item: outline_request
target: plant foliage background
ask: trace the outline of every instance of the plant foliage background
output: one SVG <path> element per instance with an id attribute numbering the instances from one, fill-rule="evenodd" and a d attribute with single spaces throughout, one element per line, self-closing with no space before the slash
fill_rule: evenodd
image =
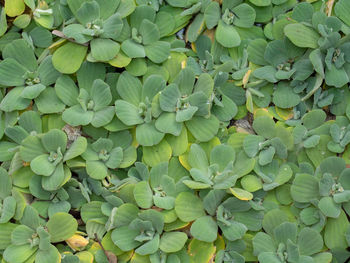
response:
<path id="1" fill-rule="evenodd" d="M 0 262 L 5 263 L 114 263 L 118 262 L 145 263 L 235 263 L 250 262 L 273 263 L 341 263 L 349 261 L 350 229 L 350 1 L 344 0 L 74 0 L 2 0 L 0 15 L 0 139 Z"/>

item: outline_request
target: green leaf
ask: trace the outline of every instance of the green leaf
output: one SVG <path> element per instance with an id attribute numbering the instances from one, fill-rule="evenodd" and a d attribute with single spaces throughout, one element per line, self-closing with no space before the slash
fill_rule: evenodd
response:
<path id="1" fill-rule="evenodd" d="M 261 6 L 269 6 L 271 4 L 271 0 L 250 0 L 248 1 L 255 5 L 260 7 Z"/>
<path id="2" fill-rule="evenodd" d="M 139 110 L 137 107 L 130 103 L 122 100 L 117 100 L 115 103 L 115 108 L 117 117 L 124 123 L 127 125 L 133 125 L 140 124 L 144 122 L 140 115 Z"/>
<path id="3" fill-rule="evenodd" d="M 147 45 L 155 42 L 159 40 L 160 36 L 160 33 L 158 29 L 157 25 L 148 20 L 144 19 L 141 23 L 139 32 L 142 37 L 142 41 L 144 45 Z"/>
<path id="4" fill-rule="evenodd" d="M 73 80 L 68 76 L 66 75 L 62 75 L 64 76 L 59 77 L 56 82 L 55 85 L 55 91 L 58 97 L 62 102 L 68 106 L 72 106 L 78 103 L 77 99 L 79 95 L 79 92 L 77 87 Z"/>
<path id="5" fill-rule="evenodd" d="M 204 216 L 199 218 L 191 225 L 191 227 L 190 232 L 193 237 L 199 240 L 207 242 L 212 242 L 216 240 L 217 238 L 218 227 L 216 223 L 211 216 Z"/>
<path id="6" fill-rule="evenodd" d="M 181 250 L 184 246 L 187 240 L 188 239 L 186 234 L 182 232 L 168 232 L 163 234 L 160 240 L 160 244 L 159 247 L 163 252 L 168 253 L 173 253 Z"/>
<path id="7" fill-rule="evenodd" d="M 38 247 L 37 246 L 31 247 L 31 245 L 30 244 L 26 244 L 24 245 L 17 246 L 15 245 L 11 245 L 6 248 L 3 255 L 4 259 L 9 263 L 20 263 L 24 262 L 34 254 L 38 249 Z"/>
<path id="8" fill-rule="evenodd" d="M 326 114 L 323 110 L 319 109 L 315 109 L 317 110 L 313 110 L 307 113 L 302 117 L 302 121 L 305 127 L 310 130 L 318 127 L 323 124 L 326 119 Z"/>
<path id="9" fill-rule="evenodd" d="M 41 250 L 41 249 L 36 253 L 35 262 L 37 263 L 41 263 L 48 262 L 48 258 L 50 262 L 51 263 L 59 263 L 61 260 L 61 256 L 58 250 L 55 246 L 51 245 L 50 244 L 49 249 L 45 250 Z"/>
<path id="10" fill-rule="evenodd" d="M 177 215 L 182 221 L 187 222 L 193 221 L 198 218 L 205 215 L 202 202 L 198 197 L 191 193 L 187 192 L 182 192 L 176 197 L 175 204 L 175 211 Z"/>
<path id="11" fill-rule="evenodd" d="M 124 156 L 123 151 L 124 150 L 120 147 L 117 147 L 111 150 L 110 155 L 108 161 L 105 163 L 107 167 L 112 168 L 110 169 L 115 169 L 119 167 L 122 161 Z"/>
<path id="12" fill-rule="evenodd" d="M 236 105 L 234 101 L 229 98 L 228 96 L 222 95 L 222 101 L 221 99 L 222 106 L 216 105 L 214 105 L 212 109 L 212 113 L 221 121 L 229 121 L 235 117 L 237 115 L 238 111 L 237 105 Z"/>
<path id="13" fill-rule="evenodd" d="M 6 86 L 19 86 L 24 85 L 25 81 L 24 77 L 23 77 L 27 70 L 23 65 L 19 64 L 16 60 L 12 58 L 7 59 L 0 62 L 0 84 Z"/>
<path id="14" fill-rule="evenodd" d="M 210 153 L 210 164 L 218 164 L 219 166 L 219 171 L 223 171 L 228 165 L 231 161 L 233 163 L 235 160 L 235 155 L 236 157 L 235 151 L 231 146 L 225 145 L 218 145 L 214 147 Z"/>
<path id="15" fill-rule="evenodd" d="M 164 133 L 161 132 L 156 129 L 154 121 L 149 123 L 144 123 L 140 125 L 137 126 L 136 131 L 136 139 L 138 143 L 144 146 L 150 146 L 157 145 L 164 137 Z"/>
<path id="16" fill-rule="evenodd" d="M 43 136 L 41 140 L 44 147 L 49 153 L 53 151 L 56 152 L 60 147 L 60 149 L 63 153 L 66 149 L 67 143 L 67 138 L 66 134 L 62 131 L 57 129 L 53 129 L 51 130 Z"/>
<path id="17" fill-rule="evenodd" d="M 348 15 L 348 14 L 350 11 L 350 5 L 348 1 L 344 0 L 341 0 L 337 2 L 334 7 L 335 14 L 346 24 L 349 26 L 350 26 L 350 19 Z"/>
<path id="18" fill-rule="evenodd" d="M 3 111 L 8 112 L 18 110 L 23 110 L 29 106 L 30 102 L 30 100 L 21 97 L 21 94 L 24 89 L 24 87 L 18 87 L 11 89 L 2 100 L 0 104 L 0 109 Z"/>
<path id="19" fill-rule="evenodd" d="M 51 235 L 51 242 L 54 243 L 61 242 L 69 238 L 74 235 L 77 230 L 78 224 L 76 220 L 75 220 L 73 216 L 67 213 L 60 212 L 55 214 L 48 221 L 46 226 L 50 235 Z"/>
<path id="20" fill-rule="evenodd" d="M 11 195 L 12 181 L 11 177 L 10 177 L 5 169 L 1 167 L 0 170 L 0 197 L 1 199 L 5 199 L 6 197 Z"/>
<path id="21" fill-rule="evenodd" d="M 115 220 L 117 228 L 118 227 L 122 226 L 126 226 L 130 224 L 135 218 L 137 218 L 139 211 L 138 207 L 133 204 L 129 203 L 127 203 L 120 206 L 119 206 L 115 215 Z M 100 211 L 101 210 L 97 209 L 97 212 L 100 213 Z"/>
<path id="22" fill-rule="evenodd" d="M 274 241 L 271 236 L 263 232 L 258 232 L 254 237 L 252 242 L 253 244 L 254 251 L 254 255 L 258 255 L 264 252 L 275 252 L 276 250 L 276 246 Z"/>
<path id="23" fill-rule="evenodd" d="M 297 174 L 295 178 L 291 187 L 291 194 L 294 200 L 298 202 L 304 203 L 308 203 L 313 200 L 318 198 L 319 194 L 319 190 L 318 181 L 314 176 L 307 174 Z"/>
<path id="24" fill-rule="evenodd" d="M 78 20 L 81 24 L 86 24 L 94 21 L 100 17 L 100 8 L 99 4 L 95 1 L 91 1 L 93 2 L 83 2 L 79 9 L 76 12 L 76 16 Z"/>
<path id="25" fill-rule="evenodd" d="M 259 262 L 264 263 L 279 263 L 281 262 L 279 258 L 275 252 L 265 252 L 258 255 Z"/>
<path id="26" fill-rule="evenodd" d="M 209 165 L 209 164 L 206 153 L 205 152 L 202 147 L 201 147 L 197 144 L 192 144 L 188 155 L 188 163 L 190 164 L 191 168 L 196 168 L 206 172 Z"/>
<path id="27" fill-rule="evenodd" d="M 53 163 L 48 160 L 49 156 L 48 154 L 44 154 L 38 156 L 31 161 L 30 166 L 33 172 L 39 175 L 48 176 L 50 176 L 54 171 L 56 167 Z"/>
<path id="28" fill-rule="evenodd" d="M 160 143 L 154 146 L 147 147 L 143 146 L 143 156 L 145 163 L 152 167 L 160 163 L 169 161 L 172 155 L 172 151 L 171 146 L 165 141 L 167 140 L 162 140 Z"/>
<path id="29" fill-rule="evenodd" d="M 87 161 L 86 164 L 86 170 L 89 176 L 94 179 L 99 180 L 104 179 L 108 174 L 108 169 L 103 162 L 99 161 Z"/>
<path id="30" fill-rule="evenodd" d="M 284 32 L 289 39 L 290 39 L 292 43 L 299 47 L 311 48 L 315 48 L 314 49 L 318 47 L 318 40 L 320 36 L 315 30 L 311 28 L 299 23 L 294 23 L 296 24 L 289 24 L 284 28 Z"/>
<path id="31" fill-rule="evenodd" d="M 277 87 L 273 95 L 273 101 L 276 106 L 281 108 L 283 109 L 287 108 L 291 108 L 299 104 L 300 100 L 300 99 L 299 95 L 295 94 L 293 91 L 286 83 L 280 82 Z"/>
<path id="32" fill-rule="evenodd" d="M 129 57 L 132 58 L 141 58 L 146 56 L 145 50 L 143 46 L 130 39 L 128 39 L 123 42 L 121 46 L 122 51 Z"/>
<path id="33" fill-rule="evenodd" d="M 58 165 L 51 176 L 47 176 L 42 178 L 42 188 L 48 191 L 52 191 L 56 190 L 62 185 L 65 180 L 66 177 L 70 177 L 71 175 L 70 170 L 66 167 L 63 166 L 63 163 L 59 163 Z"/>
<path id="34" fill-rule="evenodd" d="M 241 184 L 244 189 L 245 190 L 249 192 L 254 192 L 262 188 L 263 186 L 261 180 L 257 177 L 253 175 L 245 175 L 241 180 Z"/>
<path id="35" fill-rule="evenodd" d="M 204 18 L 208 29 L 211 29 L 217 25 L 219 21 L 221 13 L 220 7 L 219 3 L 214 1 L 215 2 L 211 2 L 206 8 L 204 14 Z"/>
<path id="36" fill-rule="evenodd" d="M 11 240 L 12 244 L 17 245 L 23 245 L 30 242 L 27 241 L 30 239 L 31 239 L 33 234 L 35 234 L 35 231 L 27 226 L 25 225 L 20 225 L 16 227 L 11 234 Z"/>
<path id="37" fill-rule="evenodd" d="M 65 107 L 65 105 L 60 101 L 55 92 L 53 88 L 46 88 L 35 100 L 37 106 L 39 111 L 43 113 L 49 114 L 52 113 L 58 113 L 63 111 Z"/>
<path id="38" fill-rule="evenodd" d="M 6 224 L 2 224 L 0 230 L 0 249 L 4 250 L 9 246 L 11 245 L 11 234 L 12 234 L 14 230 L 18 225 L 11 223 L 4 223 Z"/>
<path id="39" fill-rule="evenodd" d="M 217 118 L 212 115 L 208 118 L 200 117 L 195 116 L 190 120 L 186 122 L 186 126 L 195 138 L 201 142 L 206 142 L 210 140 L 216 135 L 219 128 L 219 122 Z"/>
<path id="40" fill-rule="evenodd" d="M 4 48 L 2 54 L 4 59 L 10 58 L 14 59 L 29 71 L 33 72 L 37 70 L 38 66 L 38 63 L 34 54 L 34 51 L 25 39 L 19 39 L 13 41 Z"/>
<path id="41" fill-rule="evenodd" d="M 124 226 L 113 230 L 112 235 L 112 239 L 115 244 L 122 250 L 124 251 L 128 251 L 133 249 L 140 245 L 141 243 L 137 241 L 135 241 L 135 237 L 139 235 L 139 231 L 135 229 L 131 229 L 127 226 Z"/>
<path id="42" fill-rule="evenodd" d="M 29 136 L 22 141 L 22 145 L 20 147 L 20 151 L 21 157 L 24 161 L 29 162 L 39 155 L 43 154 L 47 153 L 46 152 L 39 138 L 35 136 Z"/>
<path id="43" fill-rule="evenodd" d="M 150 187 L 148 182 L 144 181 L 137 183 L 134 188 L 133 192 L 135 200 L 139 207 L 143 208 L 144 209 L 150 208 L 153 204 L 153 193 L 151 188 Z"/>
<path id="44" fill-rule="evenodd" d="M 92 99 L 94 103 L 94 105 L 93 109 L 95 112 L 105 108 L 105 107 L 109 105 L 112 99 L 112 96 L 109 85 L 107 84 L 103 81 L 99 79 L 98 79 L 93 82 L 92 88 L 90 93 Z"/>
<path id="45" fill-rule="evenodd" d="M 233 8 L 232 10 L 236 16 L 236 17 L 233 22 L 236 26 L 245 28 L 249 28 L 253 26 L 255 21 L 256 15 L 255 9 L 249 5 L 244 3 Z"/>
<path id="46" fill-rule="evenodd" d="M 297 238 L 297 228 L 295 224 L 293 223 L 287 222 L 285 222 L 281 224 L 274 229 L 274 236 L 277 242 L 278 243 L 276 244 L 281 243 L 287 244 L 288 239 L 294 243 L 295 243 Z"/>
<path id="47" fill-rule="evenodd" d="M 44 85 L 40 84 L 35 84 L 37 85 L 27 86 L 25 87 L 21 94 L 22 97 L 28 99 L 33 99 L 39 96 L 39 95 L 46 87 Z"/>
<path id="48" fill-rule="evenodd" d="M 262 116 L 257 118 L 256 118 L 253 123 L 253 127 L 256 133 L 259 135 L 269 139 L 274 137 L 275 135 L 275 123 L 272 118 L 271 118 L 267 116 Z"/>
<path id="49" fill-rule="evenodd" d="M 79 136 L 72 144 L 66 152 L 64 156 L 63 162 L 74 158 L 77 157 L 83 153 L 84 153 L 87 147 L 87 141 L 85 137 Z"/>
<path id="50" fill-rule="evenodd" d="M 60 72 L 66 74 L 71 74 L 77 72 L 81 65 L 82 64 L 87 52 L 88 47 L 70 42 L 68 42 L 62 46 L 57 49 L 53 55 L 52 60 L 52 62 L 55 68 Z"/>
<path id="51" fill-rule="evenodd" d="M 175 113 L 165 112 L 163 113 L 162 113 L 156 121 L 155 123 L 155 127 L 160 131 L 164 133 L 167 133 L 172 134 L 175 136 L 179 136 L 181 132 L 183 125 L 181 122 L 177 122 L 176 119 L 177 115 Z"/>
<path id="52" fill-rule="evenodd" d="M 245 137 L 243 141 L 243 148 L 246 154 L 251 158 L 256 156 L 259 151 L 259 144 L 263 142 L 264 140 L 263 136 L 249 135 Z"/>
<path id="53" fill-rule="evenodd" d="M 284 222 L 287 222 L 288 220 L 287 214 L 281 210 L 277 208 L 276 208 L 267 212 L 264 217 L 262 224 L 263 228 L 267 234 L 273 234 L 274 229 L 278 226 Z"/>
<path id="54" fill-rule="evenodd" d="M 72 126 L 87 125 L 91 122 L 94 116 L 94 113 L 91 111 L 86 111 L 79 105 L 75 105 L 65 110 L 62 115 L 62 118 L 64 121 Z"/>
<path id="55" fill-rule="evenodd" d="M 23 29 L 27 27 L 31 21 L 31 17 L 29 15 L 25 14 L 24 14 L 22 15 L 21 15 L 17 17 L 16 18 L 13 22 L 16 27 L 21 28 Z"/>
<path id="56" fill-rule="evenodd" d="M 91 53 L 94 58 L 98 61 L 108 61 L 113 59 L 118 53 L 120 49 L 120 45 L 116 42 L 109 39 L 105 39 L 97 38 L 98 39 L 94 39 L 90 42 L 91 48 Z"/>
<path id="57" fill-rule="evenodd" d="M 349 223 L 346 215 L 343 210 L 341 213 L 339 217 L 337 218 L 329 218 L 325 227 L 324 237 L 325 243 L 326 246 L 330 249 L 342 248 L 345 249 L 348 247 L 346 239 L 344 234 L 347 230 Z"/>
<path id="58" fill-rule="evenodd" d="M 145 243 L 141 246 L 136 249 L 135 251 L 137 254 L 144 255 L 153 254 L 158 250 L 159 246 L 160 239 L 159 234 L 156 234 L 153 238 L 153 239 Z"/>
<path id="59" fill-rule="evenodd" d="M 240 37 L 236 30 L 233 26 L 227 24 L 221 20 L 220 20 L 216 29 L 215 33 L 215 37 L 218 42 L 223 46 L 227 48 L 229 48 L 236 47 L 240 45 L 241 41 Z"/>
<path id="60" fill-rule="evenodd" d="M 0 224 L 5 223 L 6 223 L 15 215 L 16 209 L 16 202 L 15 198 L 11 196 L 7 196 L 3 201 L 1 215 L 0 220 Z"/>
<path id="61" fill-rule="evenodd" d="M 170 55 L 170 44 L 169 42 L 161 41 L 157 41 L 145 46 L 145 53 L 146 55 L 152 62 L 157 63 L 161 63 L 167 60 Z"/>

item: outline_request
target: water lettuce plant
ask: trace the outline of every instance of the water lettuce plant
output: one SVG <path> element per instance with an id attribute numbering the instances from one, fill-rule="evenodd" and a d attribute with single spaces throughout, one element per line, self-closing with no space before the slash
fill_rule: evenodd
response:
<path id="1" fill-rule="evenodd" d="M 0 7 L 0 263 L 241 263 L 248 262 L 271 263 L 344 263 L 350 261 L 350 89 L 350 0 L 85 0 L 2 0 Z"/>

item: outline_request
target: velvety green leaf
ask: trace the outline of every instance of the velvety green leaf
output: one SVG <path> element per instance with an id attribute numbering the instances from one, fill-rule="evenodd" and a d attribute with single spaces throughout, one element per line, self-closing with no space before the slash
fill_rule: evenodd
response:
<path id="1" fill-rule="evenodd" d="M 314 30 L 311 28 L 299 23 L 294 23 L 296 24 L 291 24 L 287 25 L 284 29 L 284 32 L 286 35 L 293 43 L 294 44 L 299 47 L 312 48 L 317 48 L 318 46 L 318 40 L 320 37 L 318 33 Z"/>
<path id="2" fill-rule="evenodd" d="M 54 89 L 52 88 L 46 88 L 35 100 L 37 106 L 39 111 L 46 114 L 62 112 L 64 110 L 65 106 L 60 100 L 57 96 Z"/>
<path id="3" fill-rule="evenodd" d="M 143 156 L 145 163 L 151 166 L 152 167 L 160 163 L 169 161 L 172 155 L 172 150 L 170 145 L 164 140 L 162 140 L 159 144 L 152 146 L 147 147 L 143 147 Z"/>
<path id="4" fill-rule="evenodd" d="M 70 42 L 68 42 L 56 50 L 52 58 L 52 62 L 55 68 L 60 72 L 66 74 L 71 74 L 77 72 L 80 67 L 85 57 L 87 52 L 87 48 L 86 46 L 80 45 Z"/>
<path id="5" fill-rule="evenodd" d="M 298 241 L 299 251 L 301 255 L 308 255 L 306 256 L 312 255 L 321 251 L 323 247 L 323 242 L 322 237 L 316 230 L 309 228 L 305 228 L 300 231 L 300 232 L 298 236 Z"/>
<path id="6" fill-rule="evenodd" d="M 167 232 L 162 235 L 160 242 L 160 248 L 163 252 L 168 253 L 173 253 L 178 251 L 182 249 L 188 239 L 186 234 L 182 232 Z"/>
<path id="7" fill-rule="evenodd" d="M 150 208 L 153 204 L 153 193 L 148 183 L 149 182 L 143 181 L 136 184 L 134 190 L 133 189 L 134 197 L 139 207 L 146 209 L 146 208 Z"/>
<path id="8" fill-rule="evenodd" d="M 97 180 L 99 180 L 103 179 L 107 176 L 108 172 L 108 168 L 105 165 L 105 164 L 100 161 L 87 161 L 86 164 L 86 170 L 89 176 Z"/>
<path id="9" fill-rule="evenodd" d="M 38 247 L 35 246 L 33 247 L 32 248 L 30 244 L 27 244 L 18 246 L 14 245 L 11 245 L 6 248 L 4 252 L 3 256 L 6 261 L 10 263 L 20 263 L 24 262 L 30 257 L 37 251 Z"/>
<path id="10" fill-rule="evenodd" d="M 204 211 L 202 202 L 198 197 L 191 193 L 187 192 L 181 192 L 177 197 L 175 201 L 175 210 L 177 215 L 181 220 L 185 222 L 189 222 L 194 220 L 204 215 Z"/>
<path id="11" fill-rule="evenodd" d="M 347 244 L 346 239 L 344 234 L 346 231 L 349 225 L 349 223 L 347 219 L 346 214 L 342 211 L 339 217 L 337 218 L 329 218 L 325 227 L 324 237 L 325 243 L 326 246 L 331 249 L 340 248 L 346 248 Z"/>
<path id="12" fill-rule="evenodd" d="M 55 243 L 63 241 L 69 238 L 74 235 L 77 230 L 78 224 L 76 220 L 75 220 L 73 216 L 67 213 L 60 212 L 53 215 L 49 220 L 46 225 L 49 233 L 50 233 L 51 237 L 51 242 Z"/>
<path id="13" fill-rule="evenodd" d="M 120 45 L 116 42 L 113 41 L 109 39 L 103 39 L 97 38 L 99 39 L 95 39 L 90 42 L 91 48 L 91 53 L 94 58 L 98 61 L 108 61 L 112 59 L 116 56 L 120 49 Z"/>
<path id="14" fill-rule="evenodd" d="M 84 111 L 82 107 L 79 105 L 75 105 L 65 110 L 62 115 L 62 119 L 67 123 L 73 126 L 85 125 L 89 124 L 92 120 L 94 115 L 92 111 Z"/>
<path id="15" fill-rule="evenodd" d="M 208 118 L 200 117 L 194 117 L 189 121 L 186 122 L 186 126 L 188 129 L 196 139 L 202 142 L 205 142 L 211 140 L 216 134 L 219 128 L 219 122 L 217 118 L 212 115 Z"/>
<path id="16" fill-rule="evenodd" d="M 153 62 L 156 63 L 161 63 L 168 59 L 168 58 L 170 55 L 170 43 L 163 41 L 157 41 L 145 46 L 145 53 L 148 58 Z"/>
<path id="17" fill-rule="evenodd" d="M 34 72 L 37 68 L 38 66 L 34 52 L 26 40 L 22 39 L 18 39 L 13 41 L 4 48 L 2 54 L 4 59 L 8 58 L 12 58 L 15 59 L 15 60 L 29 71 Z"/>
<path id="18" fill-rule="evenodd" d="M 25 81 L 23 77 L 27 70 L 25 67 L 12 58 L 7 59 L 0 62 L 0 84 L 6 86 L 19 86 L 24 85 Z"/>
<path id="19" fill-rule="evenodd" d="M 230 48 L 235 47 L 240 45 L 241 41 L 240 37 L 235 28 L 230 25 L 227 25 L 224 21 L 220 20 L 216 29 L 215 36 L 217 41 L 223 46 L 227 48 Z"/>
<path id="20" fill-rule="evenodd" d="M 154 122 L 150 122 L 152 123 L 145 123 L 137 126 L 136 131 L 136 139 L 138 143 L 144 146 L 152 146 L 157 144 L 163 139 L 164 135 L 165 134 L 161 132 L 156 129 Z"/>
<path id="21" fill-rule="evenodd" d="M 134 125 L 143 123 L 143 120 L 140 115 L 139 110 L 137 107 L 130 103 L 122 100 L 117 100 L 115 103 L 115 108 L 117 117 L 124 123 L 127 125 Z"/>
<path id="22" fill-rule="evenodd" d="M 234 13 L 236 17 L 233 22 L 235 26 L 246 28 L 252 27 L 255 21 L 256 15 L 254 8 L 247 4 L 243 3 L 233 8 L 232 10 Z"/>
<path id="23" fill-rule="evenodd" d="M 216 240 L 217 236 L 218 227 L 216 223 L 212 218 L 211 216 L 205 216 L 198 218 L 191 226 L 191 235 L 195 238 L 202 241 L 208 242 L 212 242 Z"/>

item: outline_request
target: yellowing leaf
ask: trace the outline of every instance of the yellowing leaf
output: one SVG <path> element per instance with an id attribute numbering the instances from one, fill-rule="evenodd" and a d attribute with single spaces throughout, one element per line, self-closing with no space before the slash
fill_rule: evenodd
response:
<path id="1" fill-rule="evenodd" d="M 87 251 L 83 251 L 78 253 L 75 255 L 79 258 L 79 262 L 82 263 L 92 263 L 94 259 L 93 255 L 89 252 Z"/>
<path id="2" fill-rule="evenodd" d="M 118 68 L 122 68 L 127 66 L 131 62 L 131 58 L 127 57 L 122 51 L 120 51 L 115 58 L 114 58 L 108 62 L 111 65 Z"/>
<path id="3" fill-rule="evenodd" d="M 74 250 L 78 250 L 78 251 L 85 247 L 89 242 L 89 241 L 80 235 L 74 234 L 76 235 L 74 235 L 66 240 L 66 243 Z"/>
<path id="4" fill-rule="evenodd" d="M 201 241 L 194 239 L 190 242 L 190 243 L 188 247 L 188 253 L 191 258 L 193 262 L 208 263 L 213 259 L 216 249 L 216 247 L 211 243 Z"/>
<path id="5" fill-rule="evenodd" d="M 188 153 L 186 153 L 184 154 L 179 156 L 179 160 L 181 164 L 185 169 L 189 171 L 191 168 L 191 167 L 188 162 Z"/>
<path id="6" fill-rule="evenodd" d="M 5 0 L 5 11 L 7 15 L 7 16 L 14 17 L 20 15 L 24 12 L 25 8 L 24 0 Z"/>
<path id="7" fill-rule="evenodd" d="M 241 200 L 247 201 L 252 199 L 254 195 L 249 192 L 239 188 L 230 188 L 231 193 L 236 197 Z"/>
<path id="8" fill-rule="evenodd" d="M 290 119 L 294 116 L 293 109 L 282 109 L 278 107 L 275 106 L 276 113 L 277 113 L 279 117 L 280 117 L 284 120 L 286 120 Z"/>

